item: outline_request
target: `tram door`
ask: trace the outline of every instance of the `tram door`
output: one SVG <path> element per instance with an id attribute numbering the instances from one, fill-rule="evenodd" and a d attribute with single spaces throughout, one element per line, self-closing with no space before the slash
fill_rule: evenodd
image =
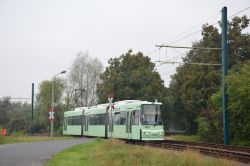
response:
<path id="1" fill-rule="evenodd" d="M 126 129 L 127 137 L 130 138 L 131 138 L 131 134 L 132 128 L 131 129 L 132 125 L 131 126 L 132 123 L 131 118 L 130 111 L 128 111 L 127 114 L 126 120 L 127 118 Z"/>
<path id="2" fill-rule="evenodd" d="M 84 110 L 82 111 L 81 120 L 81 136 L 85 135 L 84 134 L 85 126 L 85 121 Z"/>
<path id="3" fill-rule="evenodd" d="M 140 130 L 139 121 L 139 117 L 140 111 L 138 110 L 133 110 L 131 113 L 131 131 L 132 139 L 140 139 Z"/>
<path id="4" fill-rule="evenodd" d="M 84 116 L 85 124 L 85 131 L 88 131 L 88 127 L 89 115 L 85 115 L 87 116 Z"/>

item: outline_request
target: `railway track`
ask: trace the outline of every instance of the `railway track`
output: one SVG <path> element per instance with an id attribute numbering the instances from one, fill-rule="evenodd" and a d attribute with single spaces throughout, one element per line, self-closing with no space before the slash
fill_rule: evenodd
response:
<path id="1" fill-rule="evenodd" d="M 192 150 L 200 152 L 200 153 L 219 158 L 224 158 L 237 161 L 246 163 L 250 163 L 250 148 L 241 146 L 225 145 L 221 144 L 217 144 L 199 143 L 193 142 L 177 141 L 173 140 L 157 141 L 146 141 L 130 140 L 126 140 L 126 143 L 131 144 L 146 146 L 150 146 L 164 149 L 177 150 L 181 151 L 186 150 Z"/>

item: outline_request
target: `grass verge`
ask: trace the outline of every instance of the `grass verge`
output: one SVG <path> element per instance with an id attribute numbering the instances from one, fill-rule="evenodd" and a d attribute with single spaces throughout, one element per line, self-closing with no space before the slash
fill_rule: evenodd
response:
<path id="1" fill-rule="evenodd" d="M 149 147 L 144 147 L 124 144 L 123 142 L 115 140 L 98 140 L 94 142 L 77 145 L 71 148 L 65 150 L 55 155 L 51 160 L 46 163 L 46 166 L 70 166 L 68 165 L 77 166 L 83 165 L 90 166 L 198 166 L 202 165 L 207 166 L 233 166 L 238 164 L 238 163 L 221 159 L 214 158 L 205 156 L 197 152 L 190 151 L 180 152 L 175 151 L 171 151 Z"/>
<path id="2" fill-rule="evenodd" d="M 47 136 L 28 136 L 22 135 L 24 136 L 6 136 L 2 137 L 1 135 L 0 140 L 0 144 L 7 144 L 20 143 L 29 142 L 46 141 L 51 140 L 51 138 Z M 62 137 L 53 137 L 53 140 L 60 140 L 67 139 L 71 139 L 74 137 L 69 137 L 66 136 Z"/>
<path id="3" fill-rule="evenodd" d="M 201 142 L 201 140 L 200 136 L 196 135 L 169 135 L 171 136 L 167 136 L 166 139 L 173 140 L 182 141 L 197 142 Z"/>

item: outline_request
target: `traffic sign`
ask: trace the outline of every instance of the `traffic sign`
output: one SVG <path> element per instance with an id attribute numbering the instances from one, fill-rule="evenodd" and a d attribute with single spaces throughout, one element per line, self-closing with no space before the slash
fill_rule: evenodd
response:
<path id="1" fill-rule="evenodd" d="M 55 119 L 54 116 L 54 112 L 53 111 L 49 111 L 49 118 L 50 120 L 54 120 Z"/>

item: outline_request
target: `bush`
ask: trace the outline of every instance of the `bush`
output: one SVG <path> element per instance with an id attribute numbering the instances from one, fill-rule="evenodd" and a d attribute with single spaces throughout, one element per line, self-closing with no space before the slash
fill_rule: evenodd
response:
<path id="1" fill-rule="evenodd" d="M 3 142 L 3 136 L 0 135 L 0 144 L 4 143 Z"/>
<path id="2" fill-rule="evenodd" d="M 12 136 L 17 137 L 26 135 L 26 131 L 14 131 L 9 135 Z"/>
<path id="3" fill-rule="evenodd" d="M 198 133 L 200 136 L 202 140 L 206 141 L 210 138 L 208 138 L 209 134 L 209 123 L 207 119 L 208 118 L 203 117 L 199 117 L 197 120 L 198 126 Z"/>

